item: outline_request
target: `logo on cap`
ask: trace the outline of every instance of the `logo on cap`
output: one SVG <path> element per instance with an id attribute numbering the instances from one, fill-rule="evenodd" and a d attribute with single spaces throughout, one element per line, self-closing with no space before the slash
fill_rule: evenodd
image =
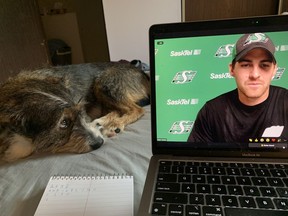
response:
<path id="1" fill-rule="evenodd" d="M 244 56 L 250 51 L 253 49 L 258 48 L 262 48 L 267 50 L 273 59 L 273 63 L 274 61 L 276 64 L 276 60 L 274 56 L 275 48 L 274 44 L 273 43 L 270 38 L 266 34 L 262 33 L 253 33 L 251 34 L 246 34 L 241 37 L 240 38 L 237 42 L 234 50 L 233 51 L 233 60 L 237 61 Z"/>
<path id="2" fill-rule="evenodd" d="M 266 43 L 269 39 L 265 34 L 261 33 L 253 33 L 255 34 L 250 34 L 247 38 L 243 44 L 243 46 L 245 46 L 249 44 L 257 42 L 261 42 Z"/>

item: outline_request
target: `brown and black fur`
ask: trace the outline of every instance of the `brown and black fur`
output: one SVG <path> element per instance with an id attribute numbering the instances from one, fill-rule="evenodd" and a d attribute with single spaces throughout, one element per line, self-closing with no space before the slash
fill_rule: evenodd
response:
<path id="1" fill-rule="evenodd" d="M 23 71 L 0 86 L 0 155 L 2 160 L 11 161 L 28 156 L 33 153 L 42 152 L 63 152 L 84 153 L 100 147 L 104 141 L 104 137 L 111 137 L 124 130 L 125 126 L 137 120 L 144 114 L 144 110 L 138 103 L 144 100 L 149 100 L 149 77 L 139 69 L 127 63 L 111 63 L 95 63 L 75 65 L 60 66 L 30 71 Z"/>

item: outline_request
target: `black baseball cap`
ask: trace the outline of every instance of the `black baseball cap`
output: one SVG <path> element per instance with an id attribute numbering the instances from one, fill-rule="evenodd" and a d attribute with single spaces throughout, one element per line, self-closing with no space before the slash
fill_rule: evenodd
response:
<path id="1" fill-rule="evenodd" d="M 249 34 L 246 34 L 240 37 L 235 46 L 234 45 L 233 56 L 233 61 L 238 61 L 250 51 L 253 49 L 258 48 L 262 48 L 266 50 L 271 56 L 273 60 L 274 63 L 276 63 L 276 60 L 274 56 L 275 50 L 275 46 L 272 41 L 266 34 L 262 33 L 253 33 Z"/>

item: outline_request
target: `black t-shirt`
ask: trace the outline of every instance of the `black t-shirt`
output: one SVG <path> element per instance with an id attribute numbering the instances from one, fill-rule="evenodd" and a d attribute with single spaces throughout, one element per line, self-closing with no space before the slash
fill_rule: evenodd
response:
<path id="1" fill-rule="evenodd" d="M 252 137 L 252 139 L 265 137 L 281 139 L 282 141 L 288 139 L 288 90 L 284 88 L 274 86 L 270 86 L 269 97 L 263 102 L 255 106 L 246 106 L 239 101 L 238 92 L 236 89 L 219 96 L 207 102 L 199 112 L 193 128 L 188 140 L 192 142 L 248 142 Z"/>

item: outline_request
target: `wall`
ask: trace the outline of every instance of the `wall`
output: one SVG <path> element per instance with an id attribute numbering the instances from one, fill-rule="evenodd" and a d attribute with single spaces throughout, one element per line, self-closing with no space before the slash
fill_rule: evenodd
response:
<path id="1" fill-rule="evenodd" d="M 76 13 L 78 24 L 84 60 L 86 62 L 109 61 L 109 56 L 105 25 L 104 17 L 103 13 L 102 0 L 46 0 L 38 0 L 38 2 L 41 13 L 49 13 L 55 6 L 57 2 L 61 3 L 66 12 L 71 13 Z"/>
<path id="2" fill-rule="evenodd" d="M 36 0 L 16 0 L 10 1 L 4 0 L 0 0 L 0 65 L 1 69 L 0 74 L 0 82 L 5 81 L 8 77 L 13 76 L 18 73 L 23 69 L 33 69 L 49 65 L 49 58 L 47 54 L 47 48 L 45 45 L 44 35 L 41 26 L 40 17 Z"/>
<path id="3" fill-rule="evenodd" d="M 120 0 L 122 1 L 114 0 L 103 0 L 104 16 L 105 18 L 108 43 L 110 58 L 113 61 L 117 61 L 121 59 L 129 60 L 138 59 L 145 63 L 149 63 L 148 34 L 149 27 L 153 24 L 159 23 L 176 22 L 181 22 L 181 0 Z"/>
<path id="4" fill-rule="evenodd" d="M 279 1 L 278 14 L 280 14 L 285 12 L 287 15 L 288 11 L 288 0 L 277 0 Z"/>
<path id="5" fill-rule="evenodd" d="M 70 0 L 76 12 L 78 20 L 80 34 L 84 56 L 86 62 L 105 61 L 109 61 L 109 54 L 107 40 L 105 25 L 104 16 L 103 11 L 102 0 Z"/>
<path id="6" fill-rule="evenodd" d="M 82 46 L 81 40 L 80 37 L 78 25 L 77 18 L 75 13 L 63 13 L 65 14 L 50 15 L 42 16 L 41 15 L 44 32 L 47 40 L 52 39 L 60 39 L 64 41 L 67 45 L 71 47 L 72 55 L 72 64 L 76 64 L 83 63 L 84 61 Z"/>

